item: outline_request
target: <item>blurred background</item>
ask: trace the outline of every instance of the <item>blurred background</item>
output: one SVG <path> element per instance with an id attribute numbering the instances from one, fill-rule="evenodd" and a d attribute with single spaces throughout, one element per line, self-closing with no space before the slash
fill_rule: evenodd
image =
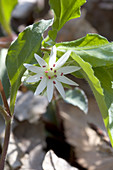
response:
<path id="1" fill-rule="evenodd" d="M 8 154 L 7 162 L 5 170 L 30 169 L 42 170 L 42 162 L 47 151 L 51 149 L 60 157 L 65 159 L 73 166 L 80 170 L 113 170 L 113 151 L 110 144 L 103 122 L 100 111 L 99 110 L 97 104 L 88 84 L 85 80 L 76 78 L 76 82 L 78 83 L 80 88 L 84 91 L 88 99 L 88 114 L 86 115 L 78 108 L 68 104 L 66 104 L 62 101 L 59 102 L 60 113 L 64 124 L 65 145 L 68 150 L 65 155 L 65 147 L 61 150 L 64 143 L 59 143 L 59 135 L 56 137 L 47 138 L 48 133 L 44 128 L 49 126 L 49 130 L 54 127 L 50 124 L 49 124 L 47 119 L 41 117 L 46 112 L 46 108 L 48 104 L 46 98 L 40 96 L 34 97 L 32 92 L 27 90 L 24 86 L 21 87 L 18 92 L 16 105 L 14 119 L 12 123 L 12 130 L 9 149 Z M 57 42 L 74 40 L 82 37 L 89 33 L 97 33 L 105 37 L 111 42 L 113 39 L 113 0 L 87 0 L 87 3 L 82 6 L 81 11 L 81 17 L 79 18 L 68 21 L 64 26 L 59 32 L 57 38 Z M 42 19 L 48 19 L 53 18 L 53 13 L 50 9 L 49 2 L 48 0 L 19 0 L 12 13 L 10 23 L 12 30 L 12 35 L 9 36 L 0 24 L 0 77 L 4 86 L 7 98 L 9 97 L 10 86 L 9 81 L 7 75 L 5 64 L 5 58 L 8 49 L 11 43 L 18 35 L 18 34 L 24 30 L 26 26 L 30 25 Z M 0 146 L 3 142 L 4 130 L 4 121 L 1 115 L 0 118 Z M 57 134 L 57 130 L 54 128 L 53 133 Z M 0 103 L 2 104 L 1 98 Z M 45 37 L 47 34 L 45 32 Z"/>
<path id="2" fill-rule="evenodd" d="M 113 0 L 87 0 L 87 2 L 82 8 L 82 16 L 78 19 L 73 20 L 68 22 L 64 27 L 63 29 L 62 29 L 64 33 L 60 38 L 59 36 L 58 41 L 70 40 L 74 39 L 79 38 L 86 35 L 86 33 L 98 32 L 100 34 L 106 37 L 110 41 L 112 41 L 113 37 L 112 30 L 113 30 L 113 26 L 112 22 L 113 18 L 112 11 L 113 13 Z M 31 24 L 43 18 L 48 19 L 53 17 L 52 11 L 50 11 L 49 3 L 48 0 L 19 0 L 18 3 L 12 13 L 11 22 L 11 26 L 13 31 L 17 34 L 23 30 L 26 26 Z M 1 28 L 0 35 L 0 36 L 4 36 L 4 32 Z"/>

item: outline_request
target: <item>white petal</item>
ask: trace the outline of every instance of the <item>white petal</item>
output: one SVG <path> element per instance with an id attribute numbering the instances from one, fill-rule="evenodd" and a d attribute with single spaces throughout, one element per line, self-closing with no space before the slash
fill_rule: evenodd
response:
<path id="1" fill-rule="evenodd" d="M 26 82 L 29 83 L 38 82 L 40 79 L 41 75 L 40 74 L 36 74 L 36 75 L 31 76 L 27 78 Z"/>
<path id="2" fill-rule="evenodd" d="M 34 53 L 35 58 L 41 67 L 44 66 L 45 66 L 48 64 L 45 62 L 46 61 L 42 59 L 39 55 L 35 54 Z"/>
<path id="3" fill-rule="evenodd" d="M 55 80 L 56 84 L 54 84 L 57 89 L 63 98 L 65 99 L 65 93 L 64 89 L 62 85 L 59 81 Z"/>
<path id="4" fill-rule="evenodd" d="M 47 79 L 48 78 L 44 77 L 39 84 L 34 94 L 34 95 L 38 95 L 46 88 L 47 84 Z"/>
<path id="5" fill-rule="evenodd" d="M 47 86 L 47 93 L 48 101 L 50 102 L 52 100 L 54 87 L 53 82 L 54 81 L 50 79 L 49 81 L 48 79 Z"/>
<path id="6" fill-rule="evenodd" d="M 25 67 L 29 70 L 35 73 L 39 73 L 44 71 L 43 70 L 41 67 L 30 65 L 32 64 L 24 64 Z"/>
<path id="7" fill-rule="evenodd" d="M 63 64 L 64 66 L 64 64 L 68 59 L 71 53 L 71 51 L 67 51 L 56 63 L 56 68 L 58 68 L 62 66 Z"/>
<path id="8" fill-rule="evenodd" d="M 79 70 L 80 68 L 81 67 L 73 66 L 64 66 L 66 67 L 62 67 L 58 69 L 58 73 L 68 74 Z"/>
<path id="9" fill-rule="evenodd" d="M 34 66 L 31 64 L 24 63 L 23 65 L 28 69 L 29 66 Z"/>
<path id="10" fill-rule="evenodd" d="M 53 63 L 54 65 L 56 61 L 56 46 L 54 45 L 51 51 L 50 57 L 49 60 L 49 66 L 52 67 L 53 67 Z"/>
<path id="11" fill-rule="evenodd" d="M 64 76 L 57 76 L 57 78 L 56 79 L 61 82 L 69 85 L 73 85 L 78 86 L 78 84 L 68 78 Z"/>

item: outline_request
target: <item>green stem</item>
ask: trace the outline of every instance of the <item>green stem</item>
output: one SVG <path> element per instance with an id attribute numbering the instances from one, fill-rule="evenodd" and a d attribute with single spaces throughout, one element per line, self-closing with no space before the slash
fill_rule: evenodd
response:
<path id="1" fill-rule="evenodd" d="M 11 115 L 9 107 L 7 101 L 4 90 L 0 79 L 0 91 L 4 105 L 4 106 L 6 110 L 6 113 L 4 110 L 3 114 L 5 121 L 6 124 L 5 131 L 4 144 L 3 145 L 2 152 L 0 160 L 0 170 L 3 170 L 4 169 L 5 161 L 7 153 L 9 142 L 10 135 L 11 123 Z"/>
<path id="2" fill-rule="evenodd" d="M 56 111 L 56 115 L 58 126 L 61 131 L 63 130 L 63 123 L 60 113 L 59 105 L 58 104 L 58 100 L 56 98 L 56 91 L 54 90 L 53 96 L 53 100 L 55 100 L 55 104 L 56 108 L 55 107 Z"/>

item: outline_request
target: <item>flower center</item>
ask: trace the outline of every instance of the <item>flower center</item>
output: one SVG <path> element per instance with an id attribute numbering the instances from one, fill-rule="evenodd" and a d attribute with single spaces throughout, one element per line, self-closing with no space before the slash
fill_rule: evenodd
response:
<path id="1" fill-rule="evenodd" d="M 48 79 L 56 78 L 57 77 L 56 73 L 57 71 L 55 69 L 55 64 L 53 64 L 53 67 L 49 68 L 48 67 L 45 71 L 45 75 L 49 78 Z"/>

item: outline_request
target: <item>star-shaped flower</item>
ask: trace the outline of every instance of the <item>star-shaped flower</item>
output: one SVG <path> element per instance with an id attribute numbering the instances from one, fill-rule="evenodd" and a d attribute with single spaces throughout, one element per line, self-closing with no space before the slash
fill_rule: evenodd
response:
<path id="1" fill-rule="evenodd" d="M 37 88 L 36 87 L 35 95 L 39 95 L 47 86 L 47 95 L 49 103 L 51 101 L 53 96 L 54 86 L 55 86 L 63 98 L 65 98 L 65 92 L 62 84 L 60 83 L 65 83 L 65 84 L 78 86 L 79 85 L 65 76 L 65 75 L 79 70 L 80 68 L 81 67 L 73 66 L 67 66 L 61 67 L 65 64 L 69 57 L 71 53 L 71 51 L 66 52 L 56 63 L 56 48 L 57 47 L 53 46 L 50 56 L 49 61 L 49 63 L 45 63 L 47 62 L 39 56 L 40 55 L 34 54 L 35 58 L 40 66 L 41 67 L 30 65 L 32 64 L 24 64 L 25 67 L 32 72 L 36 73 L 35 75 L 28 77 L 26 82 L 31 83 L 37 82 L 41 81 L 40 82 Z"/>

